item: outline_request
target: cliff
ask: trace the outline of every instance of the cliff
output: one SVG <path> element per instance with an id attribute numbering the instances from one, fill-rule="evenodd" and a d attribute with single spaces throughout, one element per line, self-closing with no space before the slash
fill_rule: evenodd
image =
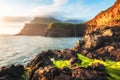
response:
<path id="1" fill-rule="evenodd" d="M 52 18 L 41 18 L 37 17 L 33 19 L 30 23 L 26 24 L 25 25 L 24 27 L 18 35 L 25 35 L 40 36 L 55 37 L 72 37 L 76 36 L 75 37 L 79 36 L 83 36 L 84 32 L 85 32 L 86 26 L 81 24 L 64 23 L 56 19 Z"/>
<path id="2" fill-rule="evenodd" d="M 95 27 L 100 27 L 111 26 L 115 26 L 120 25 L 120 0 L 117 0 L 114 5 L 109 8 L 106 10 L 101 12 L 96 16 L 95 17 L 95 18 L 91 20 L 86 23 L 88 26 Z"/>
<path id="3" fill-rule="evenodd" d="M 35 24 L 28 23 L 30 24 L 25 24 L 25 26 L 24 27 L 18 35 L 27 35 L 31 36 L 34 35 L 39 36 L 37 35 L 44 36 L 45 34 L 45 32 L 47 28 L 47 24 L 41 24 L 33 23 Z"/>
<path id="4" fill-rule="evenodd" d="M 85 32 L 86 26 L 82 24 L 78 24 L 64 23 L 53 23 L 52 25 L 51 23 L 47 29 L 46 36 L 51 37 L 60 37 L 58 36 L 63 37 L 74 37 L 83 36 L 84 32 Z"/>

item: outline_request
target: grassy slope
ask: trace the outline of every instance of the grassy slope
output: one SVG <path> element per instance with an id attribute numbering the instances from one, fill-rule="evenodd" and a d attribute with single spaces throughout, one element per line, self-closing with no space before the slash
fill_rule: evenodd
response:
<path id="1" fill-rule="evenodd" d="M 83 67 L 91 65 L 95 63 L 99 63 L 98 62 L 102 64 L 106 67 L 107 72 L 109 73 L 110 77 L 107 78 L 110 80 L 120 80 L 120 62 L 115 62 L 108 60 L 104 61 L 106 62 L 100 60 L 92 59 L 90 59 L 80 54 L 78 54 L 79 59 L 83 60 L 82 61 L 82 63 L 81 64 L 77 64 L 78 66 L 82 66 Z M 62 61 L 64 60 L 58 60 L 60 61 L 55 61 L 53 62 L 56 67 L 60 68 L 65 67 L 69 67 L 70 69 L 69 61 L 67 60 Z"/>
<path id="2" fill-rule="evenodd" d="M 48 23 L 48 28 L 46 29 L 50 29 L 54 26 L 55 26 L 60 30 L 64 30 L 65 28 L 65 27 L 69 26 L 73 27 L 74 25 L 75 24 L 67 23 L 50 23 L 49 25 Z"/>

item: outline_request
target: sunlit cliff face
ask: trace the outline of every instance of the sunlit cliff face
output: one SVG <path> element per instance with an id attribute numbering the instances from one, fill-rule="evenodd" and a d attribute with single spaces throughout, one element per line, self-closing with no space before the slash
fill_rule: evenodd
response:
<path id="1" fill-rule="evenodd" d="M 120 0 L 116 0 L 118 1 L 111 7 L 104 11 L 103 11 L 99 14 L 92 20 L 87 23 L 87 25 L 95 27 L 99 27 L 110 26 L 120 25 Z"/>

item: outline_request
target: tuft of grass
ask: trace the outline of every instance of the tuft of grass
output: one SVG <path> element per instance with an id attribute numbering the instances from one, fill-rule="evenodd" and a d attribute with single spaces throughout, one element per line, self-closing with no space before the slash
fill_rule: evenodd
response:
<path id="1" fill-rule="evenodd" d="M 56 66 L 54 67 L 61 68 L 66 67 L 70 68 L 69 61 L 67 60 L 56 60 L 58 61 L 54 61 L 53 64 Z"/>

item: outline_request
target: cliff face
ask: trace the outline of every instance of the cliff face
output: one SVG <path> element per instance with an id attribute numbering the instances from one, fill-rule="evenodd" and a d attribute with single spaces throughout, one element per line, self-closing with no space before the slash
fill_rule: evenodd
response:
<path id="1" fill-rule="evenodd" d="M 53 18 L 42 18 L 36 17 L 35 19 L 34 17 L 34 21 L 33 19 L 29 24 L 25 24 L 25 25 L 24 27 L 18 35 L 24 35 L 41 36 L 56 37 L 70 37 L 79 36 L 83 36 L 84 32 L 85 32 L 86 26 L 81 24 L 75 24 L 67 23 L 63 23 L 60 21 Z"/>
<path id="2" fill-rule="evenodd" d="M 29 23 L 25 24 L 25 25 L 21 31 L 18 35 L 23 35 L 36 36 L 45 36 L 46 34 L 46 30 L 48 26 L 48 24 L 56 22 L 60 22 L 60 21 L 54 18 L 48 17 L 49 18 L 45 17 L 36 17 Z"/>
<path id="3" fill-rule="evenodd" d="M 24 27 L 18 35 L 24 35 L 35 36 L 33 35 L 39 36 L 37 35 L 44 36 L 45 35 L 45 31 L 47 28 L 47 24 L 25 24 L 25 26 Z"/>
<path id="4" fill-rule="evenodd" d="M 98 27 L 111 26 L 116 26 L 120 25 L 120 0 L 117 0 L 113 6 L 104 11 L 103 11 L 97 15 L 94 19 L 91 20 L 86 23 L 88 26 L 94 27 Z"/>
<path id="5" fill-rule="evenodd" d="M 83 36 L 84 33 L 86 29 L 86 26 L 82 24 L 78 24 L 64 23 L 54 23 L 50 25 L 47 29 L 46 36 L 53 37 L 60 37 L 58 36 L 63 37 L 76 37 Z"/>

